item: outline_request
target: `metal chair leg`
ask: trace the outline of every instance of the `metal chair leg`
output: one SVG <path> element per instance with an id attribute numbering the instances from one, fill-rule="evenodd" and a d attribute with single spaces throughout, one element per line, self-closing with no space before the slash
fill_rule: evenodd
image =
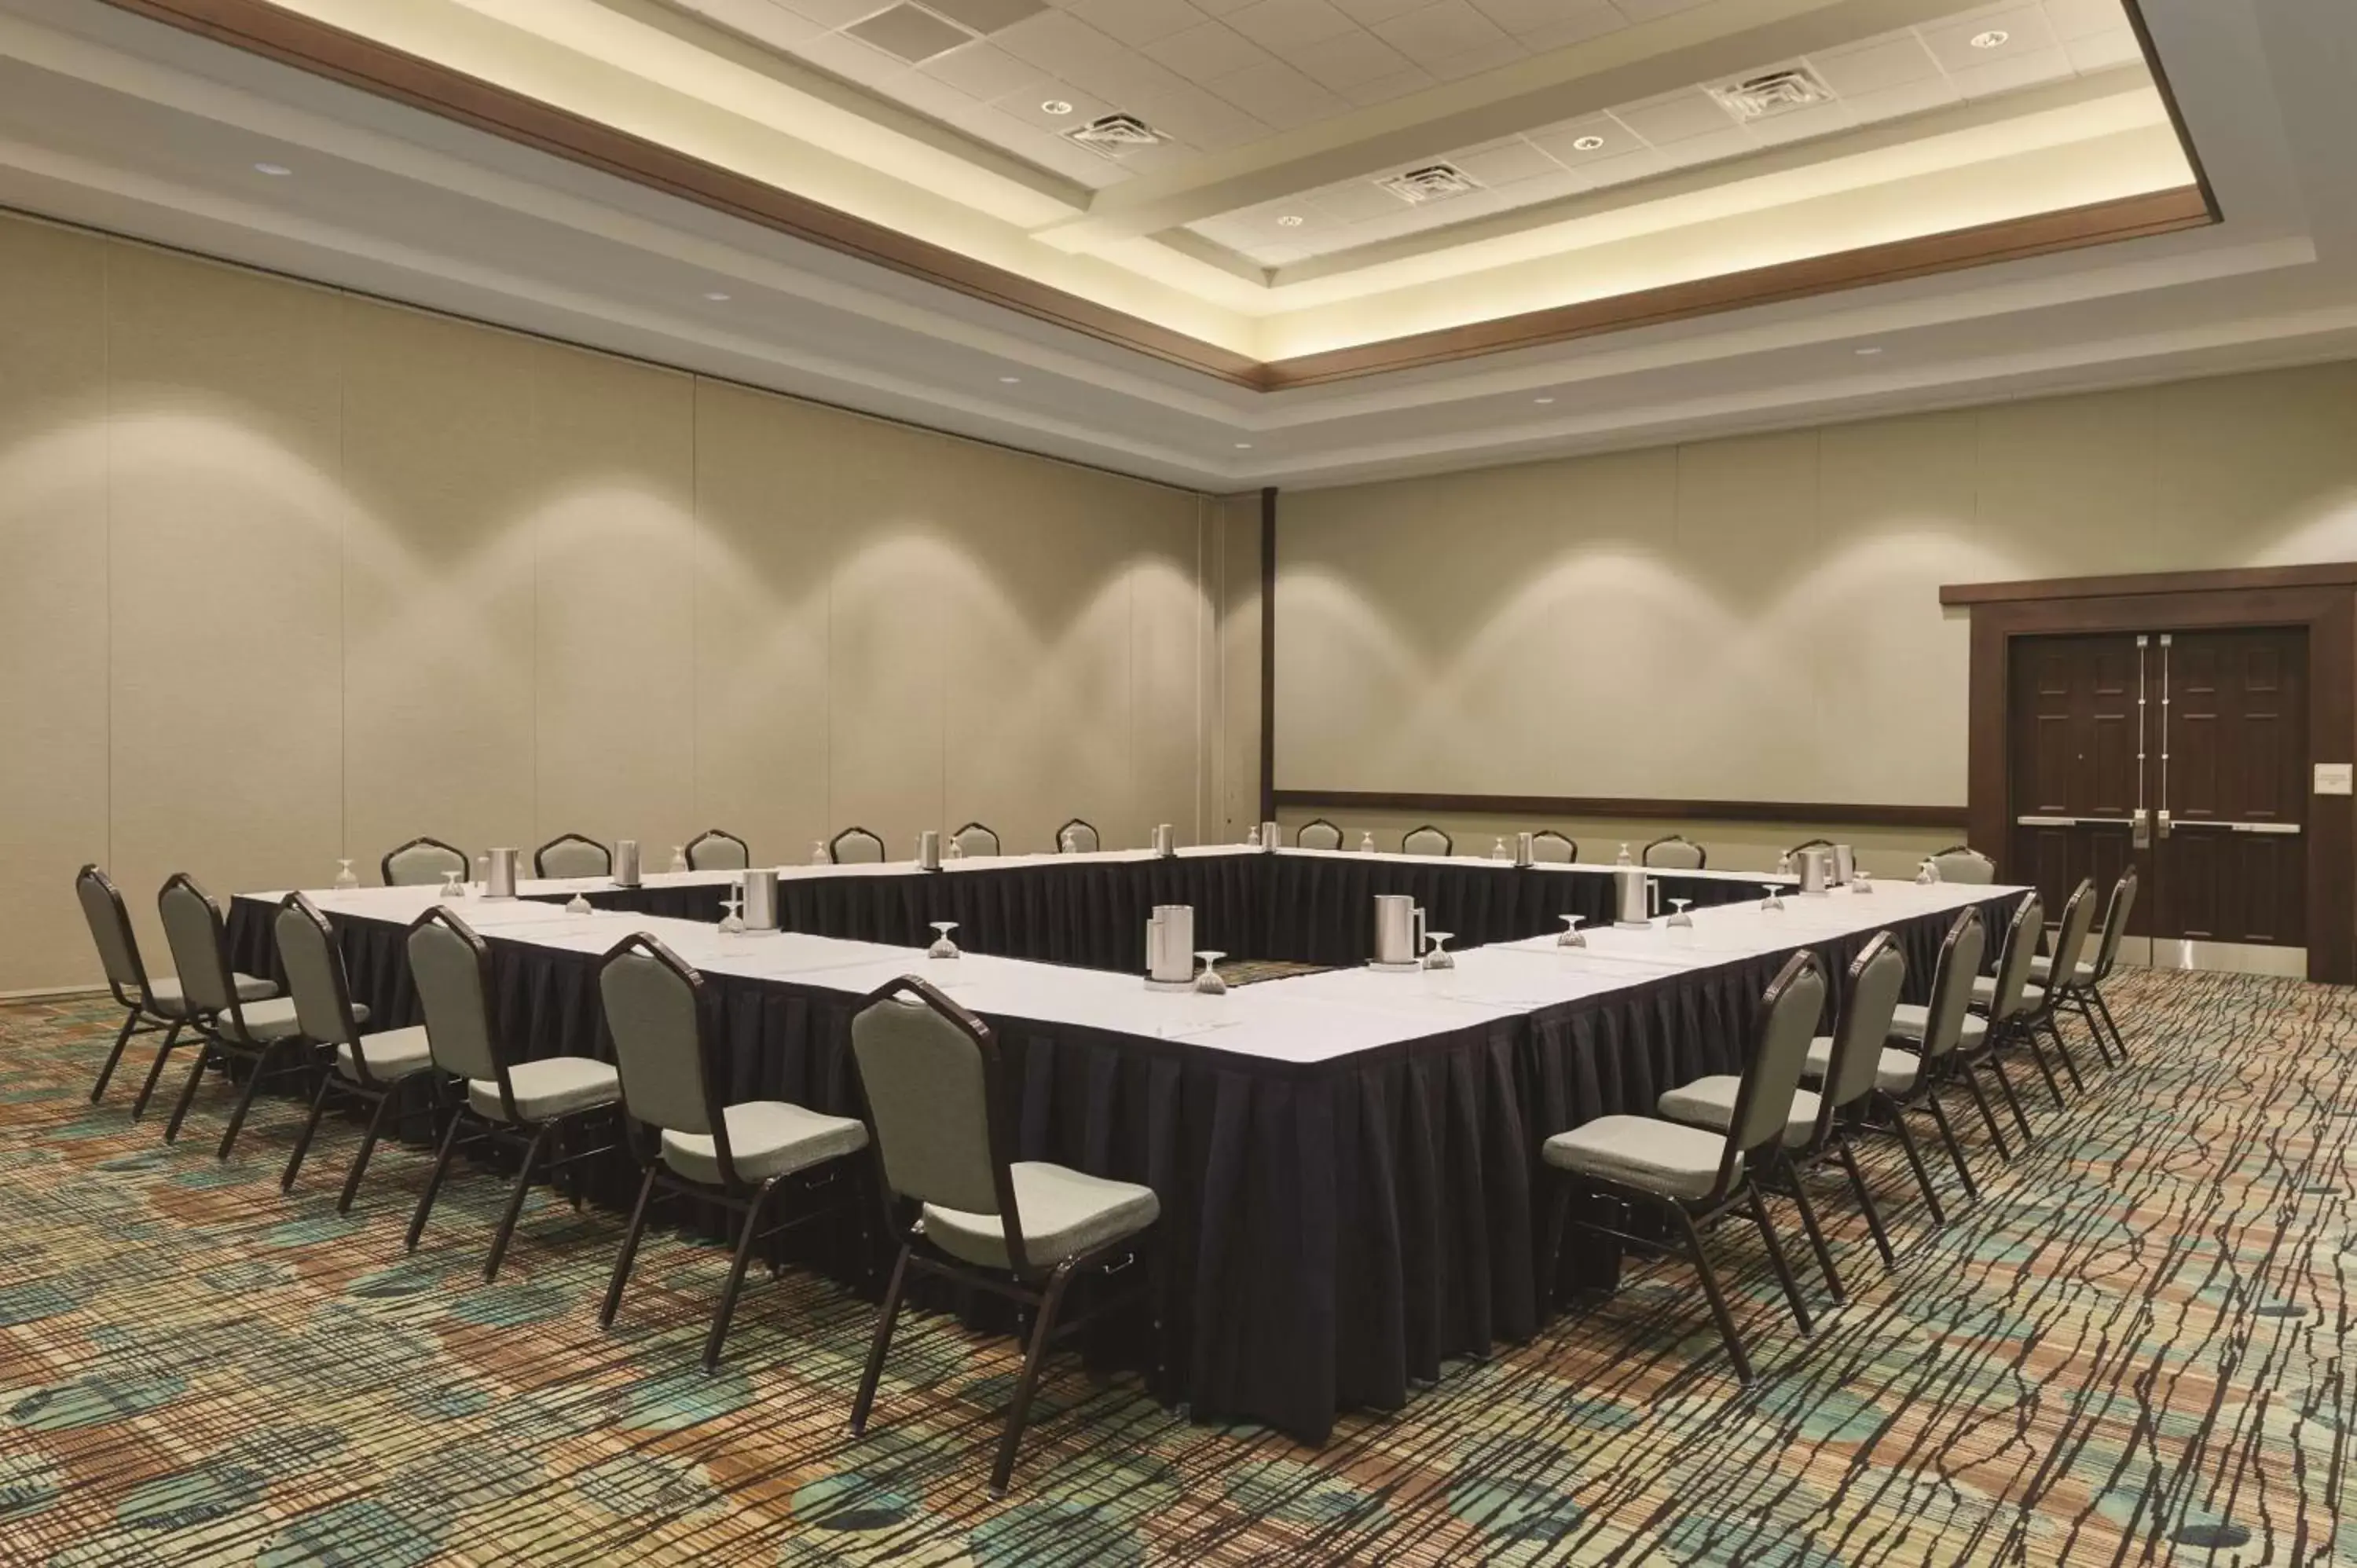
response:
<path id="1" fill-rule="evenodd" d="M 1689 1256 L 1696 1267 L 1711 1310 L 1740 1382 L 1748 1386 L 1754 1379 L 1753 1369 L 1715 1271 L 1708 1258 L 1700 1232 L 1683 1206 L 1673 1203 L 1665 1205 L 1676 1217 L 1686 1236 Z"/>
<path id="2" fill-rule="evenodd" d="M 210 1062 L 212 1051 L 210 1042 L 200 1039 L 197 1060 L 184 1086 L 165 1130 L 165 1140 L 167 1144 L 175 1142 L 185 1116 L 192 1102 L 197 1088 Z"/>
<path id="3" fill-rule="evenodd" d="M 217 1151 L 217 1158 L 225 1161 L 229 1158 L 251 1109 L 262 1080 L 276 1051 L 273 1048 L 264 1048 L 254 1058 L 247 1079 L 241 1090 Z"/>
<path id="4" fill-rule="evenodd" d="M 1847 1142 L 1844 1140 L 1834 1144 L 1835 1155 L 1847 1177 L 1867 1222 L 1871 1236 L 1887 1269 L 1895 1267 L 1895 1254 L 1873 1197 Z"/>
<path id="5" fill-rule="evenodd" d="M 126 1017 L 99 1073 L 89 1094 L 89 1102 L 95 1103 L 100 1101 L 130 1039 L 140 1023 L 140 1011 L 135 1006 L 127 1012 Z"/>
<path id="6" fill-rule="evenodd" d="M 2088 992 L 2083 988 L 2075 988 L 2068 993 L 2068 998 L 2088 1029 L 2105 1068 L 2115 1068 L 2119 1065 L 2113 1054 L 2109 1042 L 2088 1001 Z"/>
<path id="7" fill-rule="evenodd" d="M 1806 1190 L 1806 1173 L 1798 1162 L 1787 1160 L 1783 1168 L 1791 1180 L 1795 1205 L 1800 1214 L 1804 1233 L 1814 1253 L 1833 1301 L 1837 1305 L 1846 1302 L 1846 1291 L 1815 1212 L 1814 1206 Z"/>
<path id="8" fill-rule="evenodd" d="M 1970 1201 L 1977 1201 L 1979 1195 L 1977 1186 L 1959 1141 L 1935 1090 L 1924 1098 Z"/>
<path id="9" fill-rule="evenodd" d="M 333 1069 L 328 1068 L 322 1070 L 305 1121 L 282 1174 L 281 1192 L 290 1192 L 323 1117 L 327 1099 L 334 1081 Z"/>
<path id="10" fill-rule="evenodd" d="M 549 1124 L 544 1122 L 535 1132 L 527 1144 L 485 1263 L 484 1277 L 486 1283 L 494 1283 L 529 1191 L 532 1174 L 549 1133 Z M 642 1218 L 645 1197 L 641 1196 L 640 1215 L 634 1216 L 634 1227 L 630 1245 L 635 1247 L 637 1219 Z M 619 1299 L 619 1283 L 614 1296 Z"/>
<path id="11" fill-rule="evenodd" d="M 454 1107 L 448 1126 L 440 1141 L 436 1159 L 408 1228 L 404 1251 L 414 1252 L 449 1166 L 465 1119 L 464 1107 Z"/>
<path id="12" fill-rule="evenodd" d="M 848 1430 L 853 1437 L 863 1435 L 871 1410 L 902 1300 L 911 1248 L 905 1242 L 900 1249 L 885 1294 L 871 1343 L 870 1352 L 855 1401 Z"/>
<path id="13" fill-rule="evenodd" d="M 1945 1226 L 1946 1218 L 1921 1152 L 1905 1122 L 1903 1110 L 1895 1110 L 1891 1118 L 1892 1127 L 1926 1201 L 1927 1208 L 1936 1226 Z"/>
<path id="14" fill-rule="evenodd" d="M 349 1171 L 339 1199 L 338 1213 L 348 1212 L 355 1197 L 361 1181 L 381 1135 L 384 1122 L 396 1098 L 396 1092 L 389 1088 L 380 1094 Z"/>
<path id="15" fill-rule="evenodd" d="M 715 1371 L 742 1284 L 753 1244 L 762 1230 L 762 1221 L 781 1178 L 772 1177 L 764 1182 L 748 1203 L 728 1275 L 717 1302 L 704 1352 L 703 1366 L 707 1373 Z"/>
<path id="16" fill-rule="evenodd" d="M 1557 1292 L 1562 1244 L 1574 1196 L 1571 1177 L 1558 1175 L 1548 1182 L 1548 1207 L 1541 1233 L 1544 1239 L 1536 1282 L 1538 1290 L 1538 1320 L 1542 1325 L 1551 1319 Z"/>
<path id="17" fill-rule="evenodd" d="M 1007 1489 L 1017 1454 L 1063 1299 L 1072 1275 L 1072 1262 L 1068 1258 L 1052 1272 L 1035 1320 L 1023 1369 L 1017 1381 L 991 1476 L 990 1487 L 993 1498 L 1003 1497 Z"/>
<path id="18" fill-rule="evenodd" d="M 2059 1082 L 2039 1040 L 2037 1027 L 2032 1025 L 2020 1027 L 2010 1036 L 2024 1044 L 2042 1078 L 2058 1112 L 2067 1110 L 2068 1103 L 2061 1092 Z"/>
<path id="19" fill-rule="evenodd" d="M 1976 1106 L 2001 1159 L 2009 1163 L 2012 1155 L 1992 1107 L 1976 1077 L 1980 1063 L 1964 1066 L 1961 1075 L 1961 1080 Z"/>
<path id="20" fill-rule="evenodd" d="M 657 1167 L 650 1163 L 617 1259 L 616 1264 L 599 1316 L 600 1328 L 609 1328 L 616 1314 L 634 1260 L 655 1185 Z"/>
<path id="21" fill-rule="evenodd" d="M 2083 1095 L 2086 1092 L 2086 1087 L 2059 1026 L 2059 1018 L 2055 1013 L 2050 1011 L 2044 1021 L 2044 1026 L 2053 1042 L 2076 1091 Z"/>
<path id="22" fill-rule="evenodd" d="M 2010 1112 L 2019 1129 L 2026 1147 L 2034 1142 L 2034 1135 L 2027 1120 L 2024 1109 L 2000 1058 L 1992 1054 L 1986 1058 L 1984 1064 L 1996 1079 Z"/>
<path id="23" fill-rule="evenodd" d="M 1786 1295 L 1797 1325 L 1804 1336 L 1813 1333 L 1813 1322 L 1799 1291 L 1797 1282 L 1777 1236 L 1758 1183 L 1747 1181 L 1748 1196 L 1751 1214 L 1760 1230 L 1779 1282 Z"/>
<path id="24" fill-rule="evenodd" d="M 171 1052 L 177 1045 L 183 1025 L 176 1020 L 166 1033 L 141 1089 L 132 1106 L 131 1118 L 135 1122 L 140 1121 L 164 1070 Z"/>
<path id="25" fill-rule="evenodd" d="M 2124 1036 L 2109 1010 L 2107 1003 L 2098 989 L 2089 987 L 2087 993 L 2110 1031 L 2119 1060 L 2124 1064 L 2131 1058 Z"/>

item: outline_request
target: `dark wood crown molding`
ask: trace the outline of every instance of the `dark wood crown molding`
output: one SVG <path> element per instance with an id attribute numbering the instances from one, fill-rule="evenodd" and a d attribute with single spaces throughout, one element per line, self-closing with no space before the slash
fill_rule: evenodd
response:
<path id="1" fill-rule="evenodd" d="M 2047 600 L 2100 598 L 2312 587 L 2357 587 L 2357 562 L 2034 580 L 1943 585 L 1939 603 L 1949 607 Z"/>
<path id="2" fill-rule="evenodd" d="M 1966 807 L 1955 806 L 1738 800 L 1688 800 L 1641 798 L 1607 798 L 1276 789 L 1273 793 L 1275 807 L 1394 811 L 1428 815 L 1505 815 L 1534 819 L 1616 818 L 1661 822 L 1717 822 L 1935 829 L 1961 832 L 1966 823 Z"/>
<path id="3" fill-rule="evenodd" d="M 106 4 L 847 255 L 1254 391 L 1275 392 L 1534 347 L 1889 282 L 2169 232 L 2217 221 L 2217 209 L 2180 120 L 2179 132 L 2196 185 L 1926 236 L 1343 349 L 1265 362 L 1025 277 L 263 0 L 105 0 Z M 2136 16 L 2147 59 L 2174 115 L 2174 101 Z"/>

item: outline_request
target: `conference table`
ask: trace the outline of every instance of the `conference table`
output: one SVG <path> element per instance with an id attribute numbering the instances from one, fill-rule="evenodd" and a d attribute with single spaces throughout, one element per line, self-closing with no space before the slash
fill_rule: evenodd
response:
<path id="1" fill-rule="evenodd" d="M 527 882 L 512 901 L 465 896 L 453 904 L 491 948 L 498 1026 L 520 1055 L 612 1054 L 595 993 L 597 959 L 630 932 L 652 933 L 705 976 L 717 1079 L 727 1100 L 776 1099 L 856 1115 L 848 1025 L 867 993 L 902 973 L 920 974 L 993 1026 L 1016 1085 L 1016 1154 L 1153 1187 L 1163 1204 L 1157 1270 L 1168 1393 L 1200 1418 L 1252 1419 L 1315 1444 L 1343 1409 L 1396 1409 L 1449 1358 L 1529 1337 L 1538 1327 L 1538 1149 L 1547 1136 L 1605 1113 L 1650 1113 L 1660 1092 L 1700 1075 L 1740 1069 L 1760 991 L 1792 950 L 1813 948 L 1837 974 L 1877 929 L 1898 937 L 1919 999 L 1946 928 L 1966 908 L 2001 922 L 2022 888 L 1892 883 L 1761 904 L 1762 876 L 1700 872 L 1664 875 L 1664 895 L 1695 900 L 1692 928 L 1589 929 L 1585 948 L 1559 946 L 1560 913 L 1606 913 L 1614 869 L 1211 845 L 1178 853 L 975 858 L 928 872 L 904 865 L 781 867 L 782 931 L 737 934 L 716 924 L 733 873 L 660 874 L 628 890 L 601 880 Z M 436 888 L 370 888 L 310 894 L 335 928 L 356 998 L 383 1028 L 420 1021 L 401 945 L 406 925 L 441 897 Z M 1143 985 L 1143 923 L 1153 904 L 1194 903 L 1199 947 L 1321 969 L 1206 994 Z M 1367 968 L 1373 893 L 1410 892 L 1464 942 L 1453 968 L 1398 973 Z M 796 1262 L 873 1290 L 887 1240 L 847 1227 L 811 1237 Z M 241 970 L 277 973 L 268 925 L 280 893 L 235 898 L 229 930 Z M 928 959 L 931 919 L 957 919 L 960 959 Z M 1608 1276 L 1615 1259 L 1573 1251 L 1566 1268 Z M 1109 1353 L 1152 1364 L 1136 1331 Z M 629 1173 L 614 1170 L 593 1197 L 620 1198 Z"/>

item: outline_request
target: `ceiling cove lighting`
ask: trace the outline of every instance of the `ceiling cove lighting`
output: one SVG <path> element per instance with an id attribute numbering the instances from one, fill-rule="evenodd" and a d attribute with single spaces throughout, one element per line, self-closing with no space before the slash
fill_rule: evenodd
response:
<path id="1" fill-rule="evenodd" d="M 1879 346 L 1865 346 L 1857 348 L 1854 351 L 1857 356 L 1864 357 L 1880 355 L 1885 350 Z"/>
<path id="2" fill-rule="evenodd" d="M 1537 396 L 1533 399 L 1534 404 L 1544 405 L 1551 404 L 1555 401 L 1553 396 Z"/>
<path id="3" fill-rule="evenodd" d="M 1236 450 L 1249 450 L 1253 449 L 1253 444 L 1248 442 L 1238 442 L 1234 444 Z"/>
<path id="4" fill-rule="evenodd" d="M 717 303 L 724 303 L 729 301 L 732 297 L 728 293 L 720 291 L 706 291 L 702 297 L 708 301 Z"/>
<path id="5" fill-rule="evenodd" d="M 1001 383 L 1009 385 L 1019 384 L 1021 378 L 1014 375 L 1002 375 L 998 379 Z"/>
<path id="6" fill-rule="evenodd" d="M 2002 29 L 1990 29 L 1975 35 L 1969 40 L 1971 47 L 1978 49 L 1988 50 L 2001 48 L 2010 41 L 2010 33 Z"/>
<path id="7" fill-rule="evenodd" d="M 284 177 L 291 176 L 293 171 L 289 166 L 276 163 L 264 161 L 256 163 L 252 166 L 255 171 L 264 175 L 274 177 Z"/>

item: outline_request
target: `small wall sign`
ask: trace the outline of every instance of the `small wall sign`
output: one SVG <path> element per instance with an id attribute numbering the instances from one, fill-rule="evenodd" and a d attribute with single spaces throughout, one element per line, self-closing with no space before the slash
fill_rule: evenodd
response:
<path id="1" fill-rule="evenodd" d="M 2348 796 L 2352 793 L 2352 765 L 2343 761 L 2340 763 L 2319 763 L 2314 765 L 2314 793 L 2320 796 L 2329 795 Z"/>

